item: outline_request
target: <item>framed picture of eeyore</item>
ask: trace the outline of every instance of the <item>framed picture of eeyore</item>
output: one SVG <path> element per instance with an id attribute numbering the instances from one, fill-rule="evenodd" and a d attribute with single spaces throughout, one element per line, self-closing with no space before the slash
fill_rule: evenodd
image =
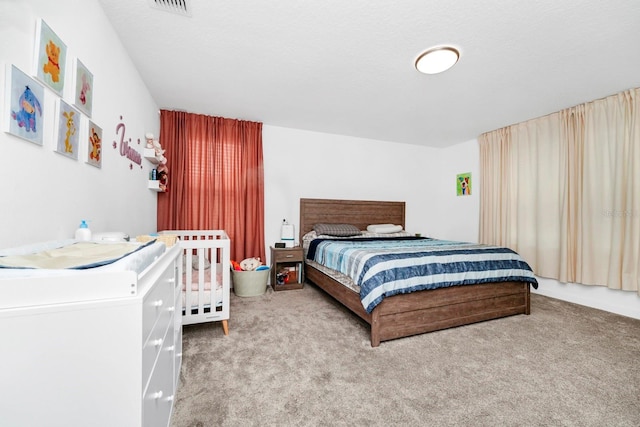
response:
<path id="1" fill-rule="evenodd" d="M 14 65 L 8 64 L 6 72 L 6 95 L 4 115 L 4 128 L 6 132 L 39 145 L 43 145 L 43 123 L 44 87 L 19 69 Z"/>

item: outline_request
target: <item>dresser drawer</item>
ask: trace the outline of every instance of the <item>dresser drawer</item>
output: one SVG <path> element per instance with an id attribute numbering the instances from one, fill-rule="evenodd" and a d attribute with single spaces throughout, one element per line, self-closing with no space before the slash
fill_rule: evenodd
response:
<path id="1" fill-rule="evenodd" d="M 173 342 L 174 332 L 173 328 L 169 328 L 165 337 L 165 345 L 163 345 L 153 370 L 148 384 L 143 394 L 143 427 L 167 427 L 173 404 L 174 398 L 174 349 Z"/>
<path id="2" fill-rule="evenodd" d="M 147 384 L 150 375 L 156 362 L 157 357 L 163 348 L 173 345 L 175 340 L 174 323 L 174 313 L 168 310 L 164 310 L 150 334 L 143 346 L 142 361 L 142 382 L 143 388 Z M 167 342 L 168 338 L 172 342 Z"/>
<path id="3" fill-rule="evenodd" d="M 144 343 L 154 327 L 154 326 L 163 313 L 173 313 L 175 309 L 174 300 L 174 286 L 175 278 L 173 269 L 167 269 L 162 275 L 156 284 L 145 297 L 143 303 L 143 328 L 142 333 Z"/>

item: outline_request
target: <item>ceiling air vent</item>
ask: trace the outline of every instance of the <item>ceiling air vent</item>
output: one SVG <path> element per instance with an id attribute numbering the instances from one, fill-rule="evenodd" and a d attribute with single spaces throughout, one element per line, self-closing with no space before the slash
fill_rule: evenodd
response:
<path id="1" fill-rule="evenodd" d="M 191 12 L 187 0 L 149 0 L 151 7 L 173 13 L 185 16 L 191 16 Z"/>

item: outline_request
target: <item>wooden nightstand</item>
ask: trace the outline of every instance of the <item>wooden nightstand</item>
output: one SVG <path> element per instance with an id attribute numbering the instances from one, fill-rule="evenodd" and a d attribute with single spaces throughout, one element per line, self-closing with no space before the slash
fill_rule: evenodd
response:
<path id="1" fill-rule="evenodd" d="M 271 285 L 274 291 L 297 289 L 302 289 L 304 281 L 304 257 L 302 247 L 284 248 L 277 248 L 271 247 Z"/>

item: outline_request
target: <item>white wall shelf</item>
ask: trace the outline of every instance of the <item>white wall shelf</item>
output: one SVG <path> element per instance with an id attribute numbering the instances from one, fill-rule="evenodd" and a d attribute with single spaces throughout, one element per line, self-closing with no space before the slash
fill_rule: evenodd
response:
<path id="1" fill-rule="evenodd" d="M 157 158 L 156 159 L 155 150 L 152 148 L 144 148 L 143 154 L 144 158 L 150 162 L 150 163 L 155 164 L 157 165 L 159 162 Z"/>
<path id="2" fill-rule="evenodd" d="M 148 183 L 148 188 L 153 191 L 159 192 L 163 192 L 162 188 L 161 190 L 160 187 L 160 181 L 158 180 L 149 180 Z"/>

